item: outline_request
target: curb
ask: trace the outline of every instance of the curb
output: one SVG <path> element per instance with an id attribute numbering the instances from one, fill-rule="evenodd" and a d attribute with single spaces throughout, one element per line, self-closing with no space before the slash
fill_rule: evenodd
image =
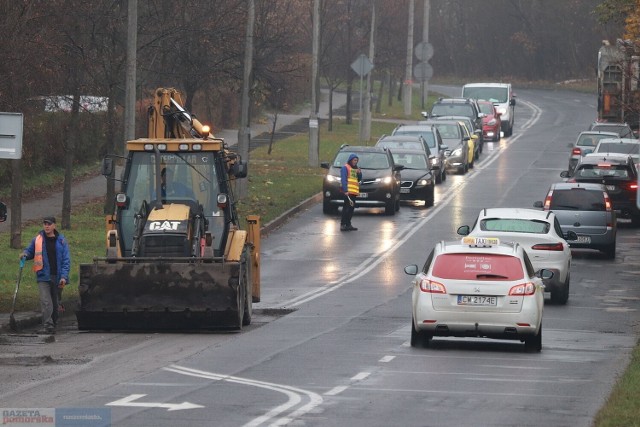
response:
<path id="1" fill-rule="evenodd" d="M 290 209 L 268 223 L 261 228 L 261 237 L 266 237 L 270 233 L 274 231 L 286 223 L 290 219 L 303 210 L 307 209 L 312 206 L 322 201 L 323 196 L 321 192 L 303 201 L 299 204 Z"/>

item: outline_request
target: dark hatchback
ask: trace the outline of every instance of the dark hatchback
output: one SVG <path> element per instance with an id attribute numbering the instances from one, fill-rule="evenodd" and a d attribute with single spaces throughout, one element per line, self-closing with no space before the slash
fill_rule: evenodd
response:
<path id="1" fill-rule="evenodd" d="M 631 219 L 633 226 L 640 226 L 640 210 L 637 205 L 638 175 L 633 159 L 629 156 L 618 154 L 589 153 L 582 158 L 573 172 L 563 171 L 560 176 L 568 179 L 568 182 L 597 183 L 604 185 L 609 196 L 613 207 L 619 218 Z"/>
<path id="2" fill-rule="evenodd" d="M 341 168 L 347 161 L 350 154 L 355 153 L 359 158 L 358 165 L 362 172 L 362 180 L 360 184 L 360 194 L 354 200 L 356 208 L 363 207 L 384 207 L 386 215 L 393 215 L 399 210 L 400 202 L 400 187 L 401 177 L 400 172 L 404 167 L 396 164 L 389 149 L 369 146 L 352 146 L 344 145 L 338 152 L 332 162 L 322 162 L 321 167 L 328 170 L 323 182 L 323 213 L 328 214 L 334 214 L 343 203 L 343 197 L 341 191 Z"/>
<path id="3" fill-rule="evenodd" d="M 401 181 L 400 196 L 401 200 L 420 201 L 424 201 L 426 207 L 430 207 L 434 205 L 435 180 L 430 167 L 428 158 L 423 151 L 409 150 L 391 149 L 395 163 L 404 167 L 401 173 Z"/>

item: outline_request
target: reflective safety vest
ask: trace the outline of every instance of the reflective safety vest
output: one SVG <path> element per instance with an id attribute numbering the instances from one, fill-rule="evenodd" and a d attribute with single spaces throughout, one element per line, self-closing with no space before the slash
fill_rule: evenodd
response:
<path id="1" fill-rule="evenodd" d="M 347 164 L 347 192 L 349 195 L 353 195 L 358 196 L 359 194 L 359 185 L 357 169 L 352 167 L 350 164 Z"/>
<path id="2" fill-rule="evenodd" d="M 36 237 L 35 244 L 34 262 L 33 264 L 32 271 L 36 272 L 41 270 L 44 268 L 43 261 L 43 244 L 44 240 L 42 234 L 38 234 Z"/>

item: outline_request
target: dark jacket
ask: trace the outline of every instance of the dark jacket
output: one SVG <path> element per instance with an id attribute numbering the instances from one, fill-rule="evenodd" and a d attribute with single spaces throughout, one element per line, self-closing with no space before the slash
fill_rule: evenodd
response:
<path id="1" fill-rule="evenodd" d="M 56 241 L 57 275 L 55 278 L 51 278 L 50 271 L 49 260 L 46 251 L 46 243 L 43 241 L 42 249 L 43 253 L 43 268 L 36 272 L 37 282 L 45 281 L 43 282 L 53 281 L 57 284 L 63 277 L 69 284 L 70 258 L 69 247 L 65 237 L 56 230 L 55 229 Z M 25 248 L 26 258 L 29 260 L 33 259 L 35 255 L 35 248 L 36 236 L 32 240 L 29 246 Z M 39 233 L 46 241 L 46 235 L 43 229 Z"/>

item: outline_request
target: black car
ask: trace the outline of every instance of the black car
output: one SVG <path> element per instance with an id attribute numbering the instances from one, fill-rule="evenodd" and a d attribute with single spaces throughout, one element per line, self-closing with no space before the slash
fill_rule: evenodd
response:
<path id="1" fill-rule="evenodd" d="M 443 143 L 438 130 L 433 126 L 409 126 L 401 125 L 394 129 L 391 135 L 383 135 L 376 143 L 376 147 L 387 147 L 393 150 L 399 148 L 403 150 L 409 150 L 422 149 L 427 156 L 431 168 L 437 184 L 445 180 L 447 175 L 446 166 L 446 157 L 444 153 L 447 148 Z"/>
<path id="2" fill-rule="evenodd" d="M 391 149 L 395 163 L 404 167 L 401 174 L 400 200 L 424 201 L 424 207 L 430 207 L 434 205 L 435 180 L 429 163 L 429 159 L 423 151 L 411 150 Z"/>
<path id="3" fill-rule="evenodd" d="M 323 182 L 323 213 L 328 214 L 336 213 L 338 208 L 343 205 L 343 197 L 341 191 L 341 168 L 347 161 L 350 154 L 356 154 L 359 158 L 358 166 L 362 172 L 362 180 L 360 184 L 360 194 L 354 200 L 356 208 L 363 207 L 385 207 L 385 215 L 393 215 L 399 210 L 400 202 L 400 187 L 401 177 L 400 172 L 404 167 L 396 164 L 389 149 L 379 147 L 363 146 L 350 146 L 346 145 L 341 147 L 331 163 L 322 162 L 321 167 L 328 170 Z"/>
<path id="4" fill-rule="evenodd" d="M 7 209 L 6 205 L 2 202 L 0 202 L 0 222 L 2 222 L 6 221 L 7 217 Z"/>
<path id="5" fill-rule="evenodd" d="M 572 174 L 565 170 L 559 175 L 571 182 L 584 182 L 604 184 L 611 201 L 612 207 L 620 218 L 631 219 L 633 226 L 640 226 L 640 210 L 637 205 L 638 174 L 632 157 L 624 154 L 615 154 L 591 153 L 581 158 Z"/>

